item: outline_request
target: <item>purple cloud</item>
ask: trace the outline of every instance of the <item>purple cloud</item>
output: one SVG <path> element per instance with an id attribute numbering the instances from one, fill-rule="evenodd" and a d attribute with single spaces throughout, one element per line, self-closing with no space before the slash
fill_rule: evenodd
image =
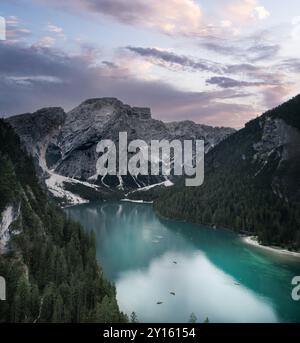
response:
<path id="1" fill-rule="evenodd" d="M 193 60 L 193 59 L 183 55 L 179 55 L 169 51 L 161 50 L 154 48 L 150 48 L 134 47 L 128 46 L 126 49 L 139 55 L 148 58 L 152 59 L 153 63 L 155 63 L 163 67 L 169 68 L 171 69 L 179 66 L 185 69 L 195 70 L 202 71 L 208 71 L 216 73 L 220 72 L 224 68 L 222 65 L 209 60 L 203 59 Z"/>
<path id="2" fill-rule="evenodd" d="M 67 0 L 63 1 L 57 0 L 53 0 L 50 5 L 77 13 L 86 12 L 93 16 L 102 15 L 108 16 L 119 22 L 131 25 L 136 25 L 157 30 L 165 34 L 172 35 L 176 34 L 183 35 L 202 35 L 204 25 L 202 11 L 197 1 L 191 0 L 169 0 L 167 1 L 155 0 L 148 1 L 142 0 Z M 49 1 L 43 0 L 38 0 L 41 2 L 49 4 Z"/>
<path id="3" fill-rule="evenodd" d="M 201 43 L 200 46 L 210 51 L 212 51 L 218 54 L 226 56 L 232 56 L 241 60 L 252 62 L 256 62 L 270 59 L 274 59 L 278 54 L 280 50 L 280 44 L 269 44 L 271 45 L 260 44 L 248 45 L 244 38 L 243 43 L 246 46 L 241 46 L 239 43 L 231 45 L 228 45 L 225 43 L 217 41 L 206 41 Z"/>
<path id="4" fill-rule="evenodd" d="M 253 82 L 241 81 L 226 77 L 210 77 L 212 78 L 206 80 L 206 82 L 207 84 L 216 85 L 222 88 L 229 88 L 246 87 L 265 86 L 270 85 L 270 83 L 264 82 Z"/>
<path id="5" fill-rule="evenodd" d="M 255 113 L 252 107 L 235 103 L 235 98 L 242 98 L 250 95 L 238 91 L 230 90 L 225 90 L 201 92 L 187 92 L 179 90 L 172 86 L 161 81 L 146 81 L 138 79 L 130 74 L 120 73 L 120 68 L 116 65 L 112 68 L 106 64 L 102 66 L 93 66 L 93 60 L 84 56 L 69 56 L 48 48 L 40 48 L 21 45 L 14 45 L 1 43 L 0 56 L 0 92 L 1 96 L 0 113 L 4 116 L 31 111 L 48 106 L 60 106 L 68 110 L 87 98 L 110 96 L 118 97 L 124 102 L 134 105 L 151 107 L 154 117 L 168 121 L 186 119 L 211 125 L 239 127 Z M 110 72 L 106 72 L 108 67 Z"/>

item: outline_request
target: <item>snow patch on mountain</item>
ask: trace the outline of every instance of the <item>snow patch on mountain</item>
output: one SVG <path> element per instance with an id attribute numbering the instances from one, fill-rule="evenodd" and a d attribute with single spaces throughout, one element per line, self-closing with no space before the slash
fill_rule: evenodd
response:
<path id="1" fill-rule="evenodd" d="M 78 184 L 97 190 L 99 189 L 99 187 L 90 183 L 81 181 L 54 173 L 53 171 L 49 171 L 50 177 L 45 180 L 46 184 L 51 194 L 55 197 L 63 200 L 70 205 L 76 205 L 90 202 L 88 200 L 83 198 L 69 191 L 64 188 L 64 183 Z"/>
<path id="2" fill-rule="evenodd" d="M 7 244 L 12 236 L 13 235 L 19 233 L 16 231 L 12 231 L 10 227 L 13 222 L 18 218 L 19 214 L 19 207 L 17 210 L 14 206 L 10 205 L 8 205 L 1 214 L 0 221 L 0 254 L 6 251 L 7 247 Z"/>

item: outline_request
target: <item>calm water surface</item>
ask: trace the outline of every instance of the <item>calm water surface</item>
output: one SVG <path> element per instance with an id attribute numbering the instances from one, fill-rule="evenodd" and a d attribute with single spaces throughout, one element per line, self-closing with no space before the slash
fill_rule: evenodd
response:
<path id="1" fill-rule="evenodd" d="M 202 226 L 158 218 L 154 212 L 150 204 L 118 203 L 92 203 L 67 208 L 66 212 L 73 218 L 81 222 L 86 230 L 93 230 L 96 236 L 97 250 L 97 259 L 101 264 L 107 277 L 116 284 L 118 302 L 121 310 L 129 314 L 134 310 L 141 322 L 187 322 L 193 311 L 201 322 L 207 317 L 212 322 L 300 322 L 300 302 L 296 302 L 291 299 L 291 281 L 293 277 L 300 274 L 300 259 L 276 254 L 243 243 L 237 235 L 224 230 L 215 230 Z M 156 302 L 163 302 L 159 306 Z M 175 295 L 169 294 L 174 291 Z"/>

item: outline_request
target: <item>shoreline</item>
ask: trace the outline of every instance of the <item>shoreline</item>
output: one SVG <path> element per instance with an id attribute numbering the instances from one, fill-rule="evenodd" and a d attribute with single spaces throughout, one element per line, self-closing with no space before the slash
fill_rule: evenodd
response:
<path id="1" fill-rule="evenodd" d="M 125 202 L 135 203 L 146 204 L 153 204 L 153 201 L 136 200 L 135 199 L 122 198 L 124 199 L 120 199 L 120 201 Z"/>
<path id="2" fill-rule="evenodd" d="M 300 258 L 300 252 L 295 252 L 284 249 L 279 247 L 271 246 L 266 246 L 259 243 L 256 238 L 258 238 L 255 236 L 241 236 L 241 238 L 243 242 L 252 246 L 258 247 L 262 249 L 266 250 L 279 254 L 283 255 L 296 257 Z"/>
<path id="3" fill-rule="evenodd" d="M 246 235 L 241 233 L 239 234 L 238 234 L 243 242 L 249 245 L 256 247 L 275 253 L 279 255 L 291 256 L 292 257 L 300 258 L 300 250 L 299 252 L 293 251 L 288 250 L 278 246 L 268 246 L 260 244 L 257 240 L 257 236 L 250 235 Z M 207 224 L 194 223 L 186 220 L 166 217 L 160 214 L 159 212 L 155 211 L 154 207 L 153 206 L 153 210 L 157 216 L 162 218 L 163 219 L 173 220 L 181 222 L 189 223 L 197 225 L 201 225 L 208 226 Z M 154 201 L 135 200 L 135 199 L 124 198 L 122 199 L 117 200 L 121 202 L 126 202 L 140 204 L 154 204 Z M 72 207 L 80 204 L 66 204 L 68 205 L 62 207 L 63 209 L 68 207 Z M 222 228 L 223 230 L 227 230 L 233 232 L 235 232 L 234 231 L 228 228 Z M 211 227 L 211 229 L 219 229 L 221 228 L 217 228 Z M 91 201 L 87 201 L 88 204 Z"/>

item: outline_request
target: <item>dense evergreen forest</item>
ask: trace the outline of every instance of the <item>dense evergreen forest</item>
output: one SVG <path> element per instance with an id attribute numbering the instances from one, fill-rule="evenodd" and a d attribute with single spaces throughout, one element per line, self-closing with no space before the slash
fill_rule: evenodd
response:
<path id="1" fill-rule="evenodd" d="M 245 128 L 230 136 L 207 154 L 205 162 L 205 181 L 201 187 L 184 187 L 182 183 L 162 193 L 154 205 L 157 212 L 165 216 L 213 226 L 229 228 L 257 235 L 260 242 L 269 245 L 279 245 L 294 250 L 300 250 L 300 134 L 300 95 L 288 102 L 266 113 L 261 117 L 246 124 Z M 276 140 L 279 129 L 271 129 L 266 133 L 265 124 L 271 125 L 275 120 L 283 120 L 290 128 L 280 128 L 292 137 L 289 144 L 272 149 L 272 141 Z M 257 143 L 261 150 L 266 149 L 265 160 L 259 160 L 257 152 L 254 148 Z"/>
<path id="2" fill-rule="evenodd" d="M 21 149 L 19 138 L 8 124 L 0 119 L 0 215 L 10 206 L 16 218 L 9 229 L 11 236 L 7 249 L 0 254 L 0 275 L 5 277 L 7 286 L 7 301 L 0 301 L 0 322 L 127 322 L 127 317 L 119 311 L 115 295 L 115 288 L 103 276 L 101 270 L 97 264 L 95 254 L 95 239 L 93 235 L 86 234 L 80 225 L 69 220 L 64 212 L 48 201 L 46 194 L 39 184 L 36 176 L 32 159 Z"/>

